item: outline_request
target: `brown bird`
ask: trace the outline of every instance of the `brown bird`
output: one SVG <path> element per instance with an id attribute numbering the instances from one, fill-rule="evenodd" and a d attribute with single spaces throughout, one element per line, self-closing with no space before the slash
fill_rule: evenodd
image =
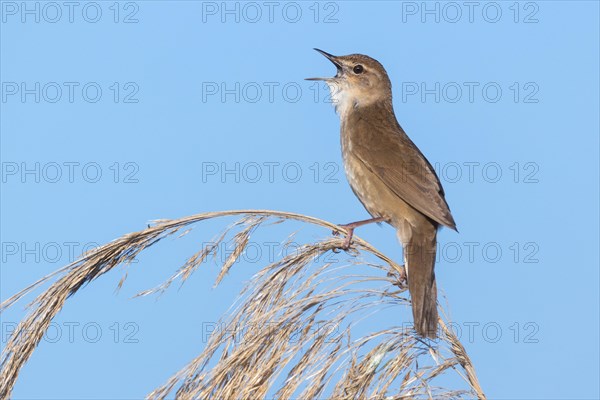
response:
<path id="1" fill-rule="evenodd" d="M 409 289 L 411 296 L 415 329 L 421 337 L 436 338 L 438 324 L 437 293 L 434 269 L 436 253 L 436 237 L 438 228 L 442 225 L 456 230 L 456 225 L 444 197 L 444 191 L 432 166 L 406 134 L 396 119 L 393 108 L 391 82 L 383 66 L 373 58 L 359 54 L 335 56 L 315 48 L 337 67 L 337 74 L 330 78 L 307 78 L 311 80 L 324 80 L 329 87 L 334 104 L 341 121 L 341 145 L 345 171 L 352 190 L 373 218 L 344 225 L 348 233 L 345 243 L 346 249 L 350 244 L 354 228 L 368 223 L 385 221 L 394 227 L 402 245 Z"/>

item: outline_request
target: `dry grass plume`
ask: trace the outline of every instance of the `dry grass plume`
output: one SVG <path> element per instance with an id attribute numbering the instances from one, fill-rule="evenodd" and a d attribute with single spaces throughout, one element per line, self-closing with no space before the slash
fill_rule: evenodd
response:
<path id="1" fill-rule="evenodd" d="M 314 263 L 328 253 L 339 249 L 344 237 L 330 236 L 323 240 L 302 245 L 293 254 L 285 255 L 258 271 L 240 295 L 237 303 L 220 323 L 228 329 L 217 329 L 211 336 L 203 351 L 166 382 L 147 395 L 151 399 L 174 397 L 184 399 L 257 399 L 271 397 L 286 399 L 297 398 L 370 399 L 439 398 L 485 398 L 470 359 L 460 341 L 440 318 L 440 341 L 424 341 L 407 325 L 400 327 L 400 321 L 393 321 L 389 327 L 357 337 L 353 331 L 363 319 L 383 309 L 410 305 L 400 279 L 403 269 L 367 242 L 355 236 L 349 263 Z M 215 242 L 194 254 L 162 285 L 138 294 L 144 296 L 167 290 L 175 280 L 185 281 L 207 258 L 215 256 L 220 242 L 232 236 L 236 248 L 223 262 L 216 282 L 217 286 L 245 250 L 254 232 L 263 225 L 294 220 L 343 233 L 343 229 L 326 221 L 293 213 L 259 210 L 241 210 L 205 213 L 174 220 L 160 220 L 142 231 L 127 234 L 84 255 L 79 259 L 36 282 L 0 304 L 1 312 L 42 284 L 54 282 L 30 304 L 28 313 L 10 337 L 1 357 L 0 398 L 9 398 L 20 370 L 33 353 L 51 322 L 69 298 L 88 283 L 119 265 L 131 263 L 139 253 L 169 236 L 179 233 L 179 237 L 187 234 L 194 224 L 210 219 L 237 216 L 239 220 L 225 229 Z M 436 377 L 454 375 L 458 388 L 438 387 Z M 357 265 L 362 268 L 360 274 L 355 273 Z"/>

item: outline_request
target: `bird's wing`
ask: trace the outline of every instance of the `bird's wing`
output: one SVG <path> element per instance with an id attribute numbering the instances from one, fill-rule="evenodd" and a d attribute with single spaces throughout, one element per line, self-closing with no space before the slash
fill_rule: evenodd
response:
<path id="1" fill-rule="evenodd" d="M 456 230 L 456 225 L 444 197 L 444 192 L 440 182 L 433 168 L 417 147 L 403 131 L 399 124 L 397 131 L 381 135 L 382 126 L 370 126 L 368 121 L 363 120 L 358 123 L 366 123 L 367 126 L 360 127 L 362 132 L 369 132 L 353 143 L 352 150 L 353 154 L 393 192 L 404 201 L 417 210 L 440 224 Z"/>

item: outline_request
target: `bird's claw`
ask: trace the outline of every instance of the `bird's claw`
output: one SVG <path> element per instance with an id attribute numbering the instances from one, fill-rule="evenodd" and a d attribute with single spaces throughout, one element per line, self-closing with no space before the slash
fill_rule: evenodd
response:
<path id="1" fill-rule="evenodd" d="M 350 248 L 352 240 L 352 234 L 348 234 L 350 235 L 347 235 L 343 243 L 341 248 L 345 251 L 348 251 Z"/>
<path id="2" fill-rule="evenodd" d="M 350 249 L 353 236 L 353 232 L 354 230 L 351 226 L 347 225 L 338 225 L 340 229 L 341 228 L 347 231 L 346 236 L 341 246 L 337 247 L 334 251 L 335 253 L 339 253 L 340 250 L 348 251 Z M 337 230 L 333 230 L 332 233 L 333 236 L 340 236 L 341 234 L 340 230 L 339 229 Z"/>
<path id="3" fill-rule="evenodd" d="M 335 252 L 339 254 L 339 249 L 346 251 L 350 250 L 350 246 L 352 243 L 352 236 L 354 236 L 354 230 L 353 228 L 346 225 L 337 225 L 342 229 L 346 230 L 346 237 L 343 242 L 341 246 L 337 247 Z M 340 236 L 341 232 L 337 229 L 331 232 L 333 236 Z"/>
<path id="4" fill-rule="evenodd" d="M 408 283 L 407 275 L 405 266 L 400 266 L 401 270 L 399 271 L 395 269 L 393 270 L 395 271 L 389 271 L 387 275 L 388 277 L 392 278 L 392 277 L 396 279 L 396 286 L 401 287 L 399 288 L 405 287 Z"/>
<path id="5" fill-rule="evenodd" d="M 341 234 L 340 230 L 340 228 L 342 230 L 348 231 L 350 227 L 349 228 L 349 224 L 341 224 L 337 225 L 339 229 L 335 229 L 331 231 L 333 236 L 338 236 Z"/>

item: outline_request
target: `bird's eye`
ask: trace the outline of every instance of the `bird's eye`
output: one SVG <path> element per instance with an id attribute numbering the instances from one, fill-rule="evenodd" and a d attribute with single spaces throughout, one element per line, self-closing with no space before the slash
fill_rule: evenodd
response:
<path id="1" fill-rule="evenodd" d="M 363 66 L 359 64 L 359 65 L 354 66 L 353 71 L 356 74 L 361 74 L 364 70 Z"/>

